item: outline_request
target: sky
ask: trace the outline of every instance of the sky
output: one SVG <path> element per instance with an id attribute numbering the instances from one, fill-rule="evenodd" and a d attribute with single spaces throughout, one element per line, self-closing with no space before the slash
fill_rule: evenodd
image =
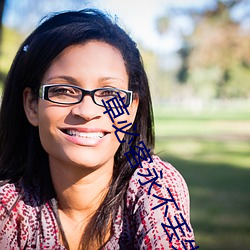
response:
<path id="1" fill-rule="evenodd" d="M 117 14 L 124 22 L 130 32 L 132 37 L 139 40 L 143 45 L 150 48 L 155 50 L 166 51 L 171 50 L 177 48 L 181 45 L 178 38 L 176 36 L 176 30 L 171 32 L 171 31 L 166 35 L 159 35 L 156 29 L 156 23 L 157 17 L 162 16 L 172 7 L 176 7 L 180 6 L 184 8 L 190 6 L 198 8 L 202 8 L 210 0 L 128 0 L 124 1 L 110 0 L 100 0 L 96 1 L 97 5 L 112 12 Z M 189 20 L 179 17 L 179 18 L 175 20 L 175 28 L 190 30 L 192 25 Z"/>
<path id="2" fill-rule="evenodd" d="M 192 24 L 190 20 L 184 17 L 179 17 L 174 20 L 172 29 L 166 35 L 159 35 L 156 29 L 156 23 L 157 17 L 164 15 L 171 8 L 179 6 L 184 7 L 190 7 L 202 8 L 206 5 L 214 1 L 212 0 L 128 0 L 124 1 L 112 0 L 93 0 L 88 2 L 87 7 L 95 7 L 109 12 L 112 16 L 116 15 L 118 19 L 119 24 L 129 32 L 132 38 L 143 46 L 156 52 L 168 53 L 177 49 L 181 46 L 180 39 L 178 39 L 178 30 L 191 31 L 192 27 Z M 8 1 L 5 13 L 4 14 L 4 23 L 9 26 L 14 27 L 18 27 L 24 31 L 30 31 L 35 28 L 41 17 L 50 12 L 76 8 L 78 9 L 86 6 L 86 1 L 80 0 L 74 0 L 70 1 L 66 0 L 39 0 L 39 2 L 46 1 L 46 8 L 43 7 L 43 13 L 36 13 L 29 5 L 29 0 L 6 0 Z M 23 8 L 26 5 L 25 9 L 28 14 L 20 13 L 19 9 Z"/>
<path id="3" fill-rule="evenodd" d="M 158 0 L 131 0 L 121 1 L 109 0 L 103 1 L 99 0 L 97 6 L 101 8 L 117 14 L 126 28 L 130 33 L 131 36 L 145 47 L 155 50 L 166 51 L 169 49 L 173 49 L 177 46 L 179 46 L 177 38 L 175 40 L 173 36 L 165 35 L 159 35 L 156 29 L 156 23 L 157 17 L 162 16 L 166 12 L 170 5 L 170 1 Z"/>

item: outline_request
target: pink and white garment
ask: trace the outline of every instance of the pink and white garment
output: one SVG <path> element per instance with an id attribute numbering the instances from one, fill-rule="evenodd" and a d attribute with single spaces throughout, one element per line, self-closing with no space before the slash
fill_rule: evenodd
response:
<path id="1" fill-rule="evenodd" d="M 153 162 L 149 163 L 145 161 L 142 164 L 143 168 L 137 168 L 130 180 L 126 195 L 124 210 L 120 206 L 115 220 L 112 226 L 112 234 L 109 240 L 103 249 L 107 250 L 128 249 L 143 249 L 147 250 L 154 249 L 162 250 L 171 249 L 194 249 L 194 236 L 192 228 L 190 224 L 189 205 L 189 195 L 187 186 L 183 178 L 180 174 L 173 166 L 168 163 L 164 162 L 157 156 L 152 156 Z M 52 205 L 51 200 L 41 205 L 35 187 L 25 188 L 23 196 L 18 200 L 20 193 L 23 193 L 23 187 L 21 183 L 0 185 L 0 249 L 14 250 L 19 249 L 38 249 L 63 250 L 67 249 L 61 244 L 59 236 L 59 227 L 56 218 L 56 212 Z M 169 191 L 170 191 L 176 203 L 172 202 Z M 177 219 L 182 226 L 178 228 Z M 170 227 L 170 221 L 174 227 Z M 154 177 L 155 182 L 151 181 Z M 162 202 L 164 205 L 159 206 Z"/>

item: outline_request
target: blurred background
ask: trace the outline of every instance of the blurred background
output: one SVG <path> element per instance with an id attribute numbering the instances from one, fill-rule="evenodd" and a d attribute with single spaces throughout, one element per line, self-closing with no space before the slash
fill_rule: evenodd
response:
<path id="1" fill-rule="evenodd" d="M 250 249 L 250 94 L 250 0 L 149 0 L 145 1 L 141 0 L 134 1 L 98 0 L 89 1 L 79 0 L 38 0 L 0 0 L 0 20 L 2 20 L 0 28 L 0 92 L 14 56 L 23 39 L 35 28 L 42 17 L 51 12 L 89 7 L 96 7 L 110 13 L 122 27 L 126 29 L 140 48 L 148 75 L 153 99 L 156 135 L 156 151 L 162 159 L 171 163 L 181 172 L 189 186 L 191 199 L 191 219 L 196 237 L 196 242 L 200 249 L 227 250 L 239 249 L 244 250 Z"/>

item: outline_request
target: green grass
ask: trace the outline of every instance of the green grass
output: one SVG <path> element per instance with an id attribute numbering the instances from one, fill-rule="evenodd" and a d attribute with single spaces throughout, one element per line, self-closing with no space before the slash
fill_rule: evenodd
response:
<path id="1" fill-rule="evenodd" d="M 156 153 L 164 160 L 169 162 L 175 166 L 184 177 L 189 187 L 191 202 L 191 221 L 195 232 L 196 244 L 200 246 L 200 249 L 212 250 L 234 250 L 238 249 L 245 250 L 249 249 L 250 243 L 250 128 L 250 109 L 246 109 L 226 111 L 224 109 L 215 111 L 205 111 L 199 114 L 183 110 L 169 110 L 163 108 L 155 110 L 156 124 Z"/>

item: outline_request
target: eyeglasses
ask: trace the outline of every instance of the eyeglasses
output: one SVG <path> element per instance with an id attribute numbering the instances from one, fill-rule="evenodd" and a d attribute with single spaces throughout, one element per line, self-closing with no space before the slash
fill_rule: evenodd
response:
<path id="1" fill-rule="evenodd" d="M 104 106 L 102 100 L 105 102 L 111 99 L 116 97 L 118 98 L 122 98 L 123 104 L 125 106 L 129 106 L 132 101 L 132 91 L 115 88 L 100 88 L 92 90 L 93 91 L 86 90 L 77 86 L 70 85 L 66 84 L 51 84 L 47 85 L 41 85 L 39 89 L 39 97 L 43 99 L 54 103 L 61 104 L 76 104 L 80 103 L 83 99 L 85 95 L 90 95 L 94 103 L 99 106 Z M 111 103 L 111 107 L 116 105 Z"/>

